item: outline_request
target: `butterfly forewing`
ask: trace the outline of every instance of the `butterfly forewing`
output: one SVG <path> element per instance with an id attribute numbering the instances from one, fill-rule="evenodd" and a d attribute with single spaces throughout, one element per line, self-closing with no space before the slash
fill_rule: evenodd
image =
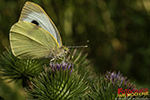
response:
<path id="1" fill-rule="evenodd" d="M 21 14 L 19 21 L 25 21 L 33 23 L 31 22 L 33 21 L 37 21 L 38 25 L 48 31 L 50 35 L 51 34 L 54 38 L 55 40 L 56 38 L 56 42 L 58 42 L 60 48 L 62 45 L 62 43 L 60 35 L 57 29 L 52 21 L 41 7 L 36 4 L 35 4 L 31 2 L 26 2 L 26 3 L 23 8 Z"/>
<path id="2" fill-rule="evenodd" d="M 31 59 L 45 58 L 50 57 L 50 55 L 54 49 L 55 50 L 58 49 L 58 45 L 54 38 L 45 30 L 44 29 L 29 22 L 24 22 L 20 21 L 13 25 L 10 31 L 10 42 L 12 51 L 14 54 L 16 56 L 20 58 L 33 58 Z"/>

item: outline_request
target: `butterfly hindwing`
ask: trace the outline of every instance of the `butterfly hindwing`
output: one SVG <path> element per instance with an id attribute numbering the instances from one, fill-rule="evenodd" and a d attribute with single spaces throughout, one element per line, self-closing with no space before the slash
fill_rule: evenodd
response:
<path id="1" fill-rule="evenodd" d="M 47 32 L 46 30 L 32 23 L 28 22 L 19 21 L 11 27 L 10 34 L 10 43 L 12 51 L 14 54 L 16 56 L 20 58 L 33 58 L 31 59 L 45 58 L 49 57 L 53 50 L 59 49 L 58 48 L 58 44 L 57 42 L 52 35 Z"/>

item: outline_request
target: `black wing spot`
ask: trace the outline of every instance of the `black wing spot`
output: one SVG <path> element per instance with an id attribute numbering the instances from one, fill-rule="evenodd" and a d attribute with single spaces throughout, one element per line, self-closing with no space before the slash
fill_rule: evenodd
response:
<path id="1" fill-rule="evenodd" d="M 39 26 L 39 24 L 36 20 L 33 20 L 30 22 L 36 25 Z"/>

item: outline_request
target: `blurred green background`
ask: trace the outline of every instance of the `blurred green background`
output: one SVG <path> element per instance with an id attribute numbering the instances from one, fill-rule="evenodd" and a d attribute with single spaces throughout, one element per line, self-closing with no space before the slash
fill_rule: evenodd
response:
<path id="1" fill-rule="evenodd" d="M 47 13 L 53 21 L 57 27 L 61 35 L 63 44 L 70 46 L 83 41 L 89 40 L 88 48 L 84 48 L 84 52 L 89 54 L 88 58 L 94 66 L 96 73 L 104 73 L 108 70 L 115 71 L 120 71 L 123 75 L 128 77 L 128 79 L 132 80 L 146 88 L 150 88 L 150 0 L 29 0 L 40 5 Z M 6 49 L 4 48 L 9 46 L 9 32 L 10 28 L 14 23 L 18 21 L 20 14 L 22 8 L 26 0 L 0 0 L 0 54 Z M 0 81 L 0 96 L 4 96 L 4 87 L 3 81 Z M 85 43 L 77 45 L 85 45 Z M 8 86 L 11 84 L 7 84 Z"/>

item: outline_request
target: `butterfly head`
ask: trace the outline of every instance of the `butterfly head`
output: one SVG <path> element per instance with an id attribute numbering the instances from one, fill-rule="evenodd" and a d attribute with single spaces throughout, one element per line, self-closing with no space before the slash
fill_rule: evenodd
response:
<path id="1" fill-rule="evenodd" d="M 67 47 L 63 46 L 61 46 L 57 51 L 57 56 L 61 56 L 59 57 L 64 56 L 69 52 L 69 49 Z"/>
<path id="2" fill-rule="evenodd" d="M 69 50 L 70 49 L 64 46 L 61 46 L 60 50 L 63 54 L 67 54 Z"/>

